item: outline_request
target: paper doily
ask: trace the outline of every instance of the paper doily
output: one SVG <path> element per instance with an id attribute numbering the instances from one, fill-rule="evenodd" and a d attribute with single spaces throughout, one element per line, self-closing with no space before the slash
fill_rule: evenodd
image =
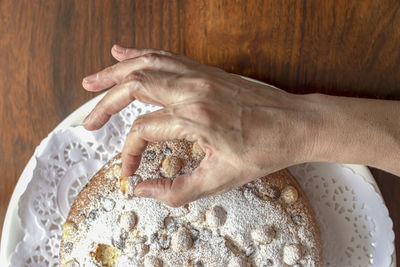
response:
<path id="1" fill-rule="evenodd" d="M 156 110 L 156 107 L 135 101 L 110 120 L 102 129 L 90 133 L 80 126 L 51 133 L 35 151 L 35 166 L 31 180 L 19 202 L 19 214 L 25 234 L 24 238 L 18 245 L 11 259 L 11 266 L 58 266 L 59 242 L 61 238 L 61 228 L 73 200 L 92 175 L 106 162 L 122 149 L 123 141 L 120 136 L 125 136 L 135 118 L 140 115 Z M 322 234 L 325 266 L 389 266 L 394 249 L 392 223 L 382 199 L 372 186 L 360 176 L 339 164 L 321 163 L 308 163 L 289 168 L 293 172 L 306 192 L 316 213 Z"/>

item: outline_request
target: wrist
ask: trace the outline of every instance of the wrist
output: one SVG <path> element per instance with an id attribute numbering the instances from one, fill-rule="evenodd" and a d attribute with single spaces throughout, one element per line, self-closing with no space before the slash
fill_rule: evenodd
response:
<path id="1" fill-rule="evenodd" d="M 398 121 L 399 111 L 399 106 L 398 102 L 390 101 L 331 96 L 318 94 L 312 94 L 303 96 L 312 108 L 316 114 L 314 117 L 313 131 L 315 131 L 315 139 L 313 143 L 313 148 L 309 156 L 309 161 L 325 161 L 347 163 L 362 164 L 377 167 L 395 173 L 400 170 L 393 169 L 399 159 L 400 143 L 400 126 Z"/>

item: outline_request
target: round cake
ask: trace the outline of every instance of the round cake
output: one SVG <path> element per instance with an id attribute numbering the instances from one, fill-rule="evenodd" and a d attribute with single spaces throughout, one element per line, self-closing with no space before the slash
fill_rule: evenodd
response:
<path id="1" fill-rule="evenodd" d="M 158 178 L 171 179 L 179 175 L 191 172 L 198 166 L 205 155 L 198 144 L 182 140 L 175 140 L 148 144 L 136 174 L 130 177 L 121 177 L 121 159 L 119 155 L 106 164 L 79 193 L 72 206 L 64 225 L 59 257 L 61 266 L 106 266 L 145 266 L 239 266 L 322 266 L 322 258 L 320 236 L 313 211 L 303 191 L 288 170 L 283 170 L 258 179 L 239 188 L 217 196 L 207 197 L 174 209 L 154 199 L 136 197 L 133 193 L 135 187 L 141 180 Z"/>

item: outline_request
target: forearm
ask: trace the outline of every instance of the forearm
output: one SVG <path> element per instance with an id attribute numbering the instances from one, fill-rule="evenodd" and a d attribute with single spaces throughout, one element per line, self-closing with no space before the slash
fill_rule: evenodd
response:
<path id="1" fill-rule="evenodd" d="M 362 164 L 379 168 L 400 176 L 400 101 L 394 101 L 339 97 L 315 94 L 305 96 L 304 97 L 317 113 L 316 134 L 315 147 L 311 156 L 312 160 Z"/>

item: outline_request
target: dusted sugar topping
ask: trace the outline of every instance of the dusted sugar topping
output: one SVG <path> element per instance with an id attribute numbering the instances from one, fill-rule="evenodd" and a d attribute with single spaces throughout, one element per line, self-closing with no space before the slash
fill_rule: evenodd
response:
<path id="1" fill-rule="evenodd" d="M 138 170 L 133 177 L 121 177 L 121 160 L 119 155 L 103 167 L 80 193 L 74 203 L 63 227 L 63 238 L 60 251 L 60 266 L 191 266 L 195 267 L 206 266 L 321 266 L 321 249 L 318 230 L 315 224 L 312 211 L 304 194 L 292 176 L 286 170 L 259 179 L 242 187 L 218 196 L 212 196 L 195 201 L 178 208 L 171 208 L 156 200 L 136 197 L 133 193 L 135 186 L 142 180 L 159 178 L 170 179 L 189 172 L 198 166 L 204 154 L 199 146 L 186 141 L 169 141 L 149 144 L 144 153 Z"/>

